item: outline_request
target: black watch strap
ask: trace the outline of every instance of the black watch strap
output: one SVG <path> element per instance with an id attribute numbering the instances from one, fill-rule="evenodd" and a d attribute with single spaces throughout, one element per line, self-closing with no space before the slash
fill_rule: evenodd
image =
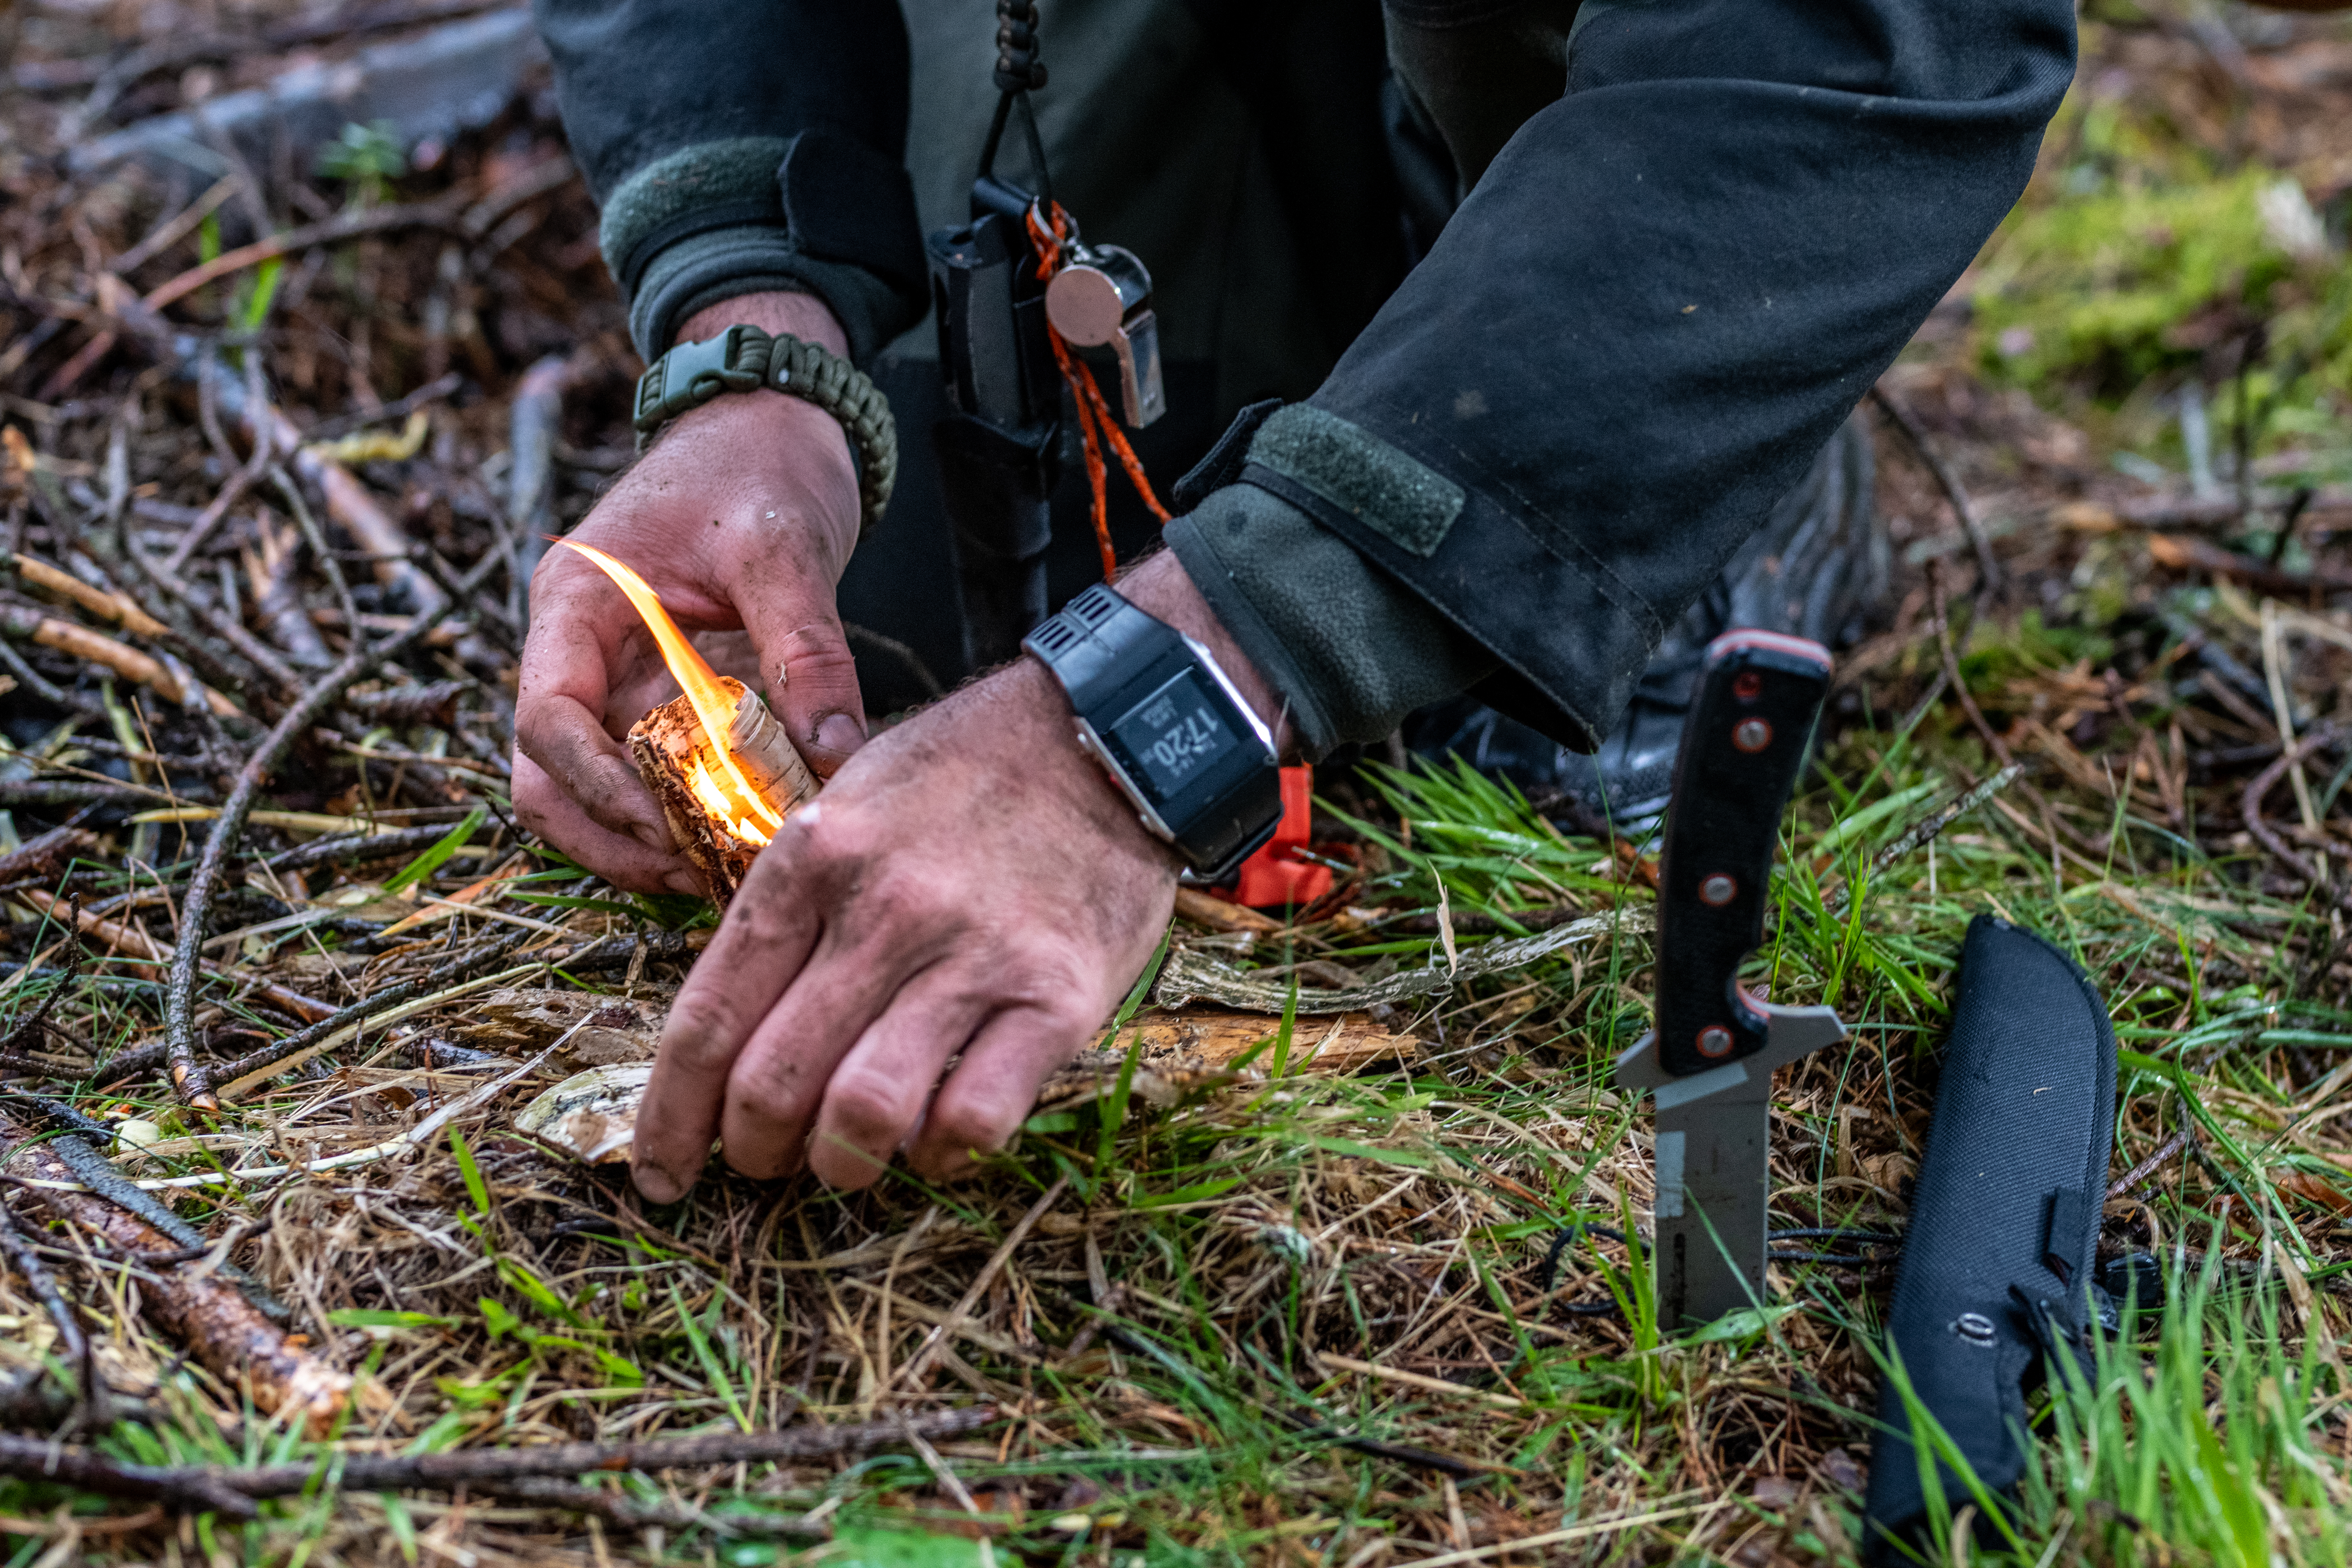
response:
<path id="1" fill-rule="evenodd" d="M 1278 764 L 1265 728 L 1205 648 L 1102 584 L 1090 586 L 1024 638 L 1023 648 L 1044 663 L 1070 697 L 1082 742 L 1130 801 L 1147 829 L 1173 845 L 1202 881 L 1223 881 L 1272 835 L 1282 816 Z M 1136 734 L 1163 705 L 1212 741 L 1181 763 L 1181 782 L 1170 785 L 1171 770 L 1138 754 Z"/>
<path id="2" fill-rule="evenodd" d="M 819 345 L 749 325 L 735 325 L 716 338 L 677 343 L 647 368 L 637 383 L 634 424 L 641 451 L 669 421 L 722 394 L 772 388 L 814 404 L 842 424 L 858 460 L 863 534 L 880 520 L 895 484 L 898 456 L 895 423 L 887 398 L 865 373 Z"/>

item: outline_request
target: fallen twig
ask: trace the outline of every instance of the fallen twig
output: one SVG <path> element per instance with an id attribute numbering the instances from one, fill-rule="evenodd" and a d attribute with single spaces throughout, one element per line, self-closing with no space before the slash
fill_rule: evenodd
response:
<path id="1" fill-rule="evenodd" d="M 11 558 L 16 573 L 24 582 L 67 599 L 104 618 L 120 623 L 132 634 L 152 638 L 169 636 L 169 629 L 124 595 L 109 594 L 55 566 L 26 553 L 16 553 Z"/>
<path id="2" fill-rule="evenodd" d="M 342 1455 L 328 1473 L 352 1492 L 492 1485 L 530 1479 L 634 1471 L 652 1472 L 731 1464 L 797 1461 L 890 1447 L 914 1435 L 931 1439 L 956 1437 L 991 1424 L 999 1416 L 994 1405 L 978 1405 L 852 1426 L 806 1425 L 777 1431 L 735 1432 L 618 1444 L 578 1443 L 403 1456 L 362 1454 Z M 255 1516 L 254 1500 L 302 1494 L 319 1485 L 321 1468 L 313 1461 L 236 1469 L 210 1467 L 149 1467 L 124 1465 L 36 1439 L 0 1436 L 0 1474 L 58 1480 L 94 1492 L 160 1502 L 184 1512 L 218 1511 L 243 1519 Z"/>
<path id="3" fill-rule="evenodd" d="M 137 960 L 160 965 L 177 963 L 180 954 L 194 954 L 194 945 L 184 941 L 176 948 L 166 949 L 137 927 L 79 910 L 68 910 L 65 901 L 39 889 L 28 889 L 18 896 L 36 910 L 57 918 L 70 919 L 78 931 L 106 944 L 110 952 L 126 953 Z M 249 987 L 257 994 L 308 1021 L 329 1016 L 336 1010 L 320 1001 L 272 982 L 244 975 L 206 962 L 201 971 L 207 976 L 233 987 Z"/>
<path id="4" fill-rule="evenodd" d="M 1901 401 L 1882 384 L 1874 384 L 1869 395 L 1898 429 L 1928 468 L 1951 506 L 1972 547 L 1980 572 L 1979 595 L 1998 595 L 2004 580 L 1989 537 L 1957 475 L 1930 445 L 1925 432 Z"/>
<path id="5" fill-rule="evenodd" d="M 98 835 L 71 825 L 48 830 L 24 843 L 16 849 L 0 857 L 0 883 L 12 882 L 28 876 L 44 873 L 82 851 L 99 846 Z"/>
<path id="6" fill-rule="evenodd" d="M 352 684 L 380 663 L 398 658 L 424 637 L 436 623 L 432 616 L 420 616 L 409 630 L 375 647 L 363 647 L 355 636 L 353 650 L 288 710 L 247 762 L 215 819 L 184 899 L 180 921 L 181 939 L 174 951 L 166 995 L 165 1034 L 173 1088 L 185 1104 L 203 1110 L 218 1110 L 209 1074 L 196 1058 L 193 1016 L 194 993 L 212 902 L 230 855 L 267 778 L 293 741 L 317 722 Z M 469 594 L 503 563 L 499 552 L 488 552 L 463 581 Z"/>
<path id="7" fill-rule="evenodd" d="M 142 1278 L 139 1298 L 142 1310 L 228 1385 L 247 1390 L 260 1410 L 296 1416 L 317 1436 L 330 1430 L 352 1394 L 353 1380 L 316 1359 L 260 1311 L 229 1279 L 177 1269 Z M 169 1252 L 183 1240 L 117 1204 L 85 1189 L 61 1154 L 0 1114 L 0 1144 L 6 1147 L 4 1163 L 58 1218 L 98 1235 L 117 1253 L 142 1254 Z"/>
<path id="8" fill-rule="evenodd" d="M 80 1382 L 82 1413 L 93 1426 L 104 1426 L 102 1384 L 96 1376 L 88 1343 L 76 1312 L 58 1289 L 35 1247 L 5 1201 L 0 1201 L 0 1247 L 58 1330 L 61 1362 L 74 1368 Z"/>
<path id="9" fill-rule="evenodd" d="M 461 235 L 462 203 L 446 198 L 440 201 L 347 212 L 240 247 L 180 273 L 144 295 L 140 303 L 153 312 L 215 280 L 291 252 L 403 228 L 433 227 Z"/>
<path id="10" fill-rule="evenodd" d="M 2336 740 L 2341 732 L 2337 725 L 2325 724 L 2315 726 L 2293 745 L 2284 749 L 2278 757 L 2247 784 L 2241 796 L 2242 818 L 2250 835 L 2281 863 L 2306 883 L 2335 900 L 2339 898 L 2320 869 L 2294 851 L 2269 825 L 2261 813 L 2263 800 L 2298 762 Z"/>
<path id="11" fill-rule="evenodd" d="M 2178 1154 L 2193 1141 L 2193 1124 L 2185 1124 L 2154 1152 L 2133 1166 L 2109 1185 L 2105 1196 L 2108 1201 L 2126 1196 Z"/>
<path id="12" fill-rule="evenodd" d="M 546 536 L 559 530 L 553 510 L 552 448 L 562 423 L 563 395 L 574 374 L 571 357 L 547 355 L 533 364 L 517 384 L 509 409 L 508 497 L 509 546 L 516 552 L 516 567 L 509 601 L 515 620 L 528 624 L 528 584 L 546 548 Z"/>
<path id="13" fill-rule="evenodd" d="M 363 552 L 376 558 L 373 571 L 379 582 L 430 622 L 448 605 L 440 588 L 407 556 L 411 542 L 406 532 L 350 471 L 305 444 L 301 434 L 284 411 L 257 396 L 236 380 L 222 377 L 216 387 L 223 409 L 241 421 L 251 439 L 268 444 L 299 479 L 316 488 L 324 500 L 329 516 L 342 526 Z M 500 552 L 492 550 L 488 559 L 500 560 Z M 192 374 L 202 362 L 190 361 Z"/>
<path id="14" fill-rule="evenodd" d="M 1874 856 L 1861 881 L 1873 882 L 1893 865 L 1937 837 L 1949 825 L 1983 804 L 2022 775 L 2022 764 L 2012 762 L 1953 801 L 1916 822 L 1913 826 Z M 1853 883 L 1835 890 L 1824 903 L 1829 914 L 1834 918 L 1845 911 L 1853 896 Z"/>
<path id="15" fill-rule="evenodd" d="M 182 677 L 157 659 L 115 639 L 72 622 L 44 615 L 28 605 L 0 605 L 0 631 L 105 667 L 124 679 L 150 687 L 175 705 L 184 701 L 188 692 Z M 203 687 L 203 697 L 215 717 L 240 715 L 241 710 L 232 700 L 212 688 Z"/>
<path id="16" fill-rule="evenodd" d="M 2253 557 L 2229 551 L 2202 540 L 2168 532 L 2147 535 L 2148 554 L 2159 564 L 2177 570 L 2198 571 L 2239 581 L 2262 591 L 2301 598 L 2314 591 L 2338 592 L 2352 590 L 2352 571 L 2315 563 L 2309 572 L 2290 572 Z"/>

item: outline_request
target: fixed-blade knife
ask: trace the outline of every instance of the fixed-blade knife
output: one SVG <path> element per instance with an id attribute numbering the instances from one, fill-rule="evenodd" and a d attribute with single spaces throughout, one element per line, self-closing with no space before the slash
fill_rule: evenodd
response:
<path id="1" fill-rule="evenodd" d="M 1721 636 L 1706 649 L 1677 756 L 1662 848 L 1657 918 L 1655 1027 L 1616 1063 L 1619 1086 L 1652 1091 L 1655 1103 L 1654 1261 L 1659 1321 L 1669 1330 L 1707 1322 L 1762 1301 L 1766 1267 L 1769 1092 L 1774 1069 L 1845 1037 L 1832 1008 L 1774 1006 L 1740 985 L 1739 965 L 1759 945 L 1780 818 L 1810 749 L 1812 729 L 1828 689 L 1832 660 L 1827 649 L 1804 639 L 1754 629 Z"/>

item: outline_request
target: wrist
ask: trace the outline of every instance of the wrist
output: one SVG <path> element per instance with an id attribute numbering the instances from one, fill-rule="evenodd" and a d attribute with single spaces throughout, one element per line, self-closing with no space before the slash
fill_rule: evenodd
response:
<path id="1" fill-rule="evenodd" d="M 897 477 L 898 449 L 895 424 L 887 398 L 869 377 L 816 338 L 841 334 L 825 306 L 806 297 L 773 294 L 741 296 L 689 318 L 689 326 L 711 334 L 677 342 L 650 365 L 638 381 L 632 418 L 643 450 L 684 416 L 732 395 L 772 402 L 770 394 L 811 405 L 837 423 L 854 459 L 862 530 L 875 526 L 884 514 Z M 814 336 L 802 337 L 792 327 L 806 328 Z"/>
<path id="2" fill-rule="evenodd" d="M 705 307 L 679 323 L 671 343 L 715 338 L 731 325 L 754 325 L 772 334 L 788 334 L 816 344 L 843 358 L 848 355 L 848 337 L 840 321 L 818 296 L 804 292 L 776 290 L 740 294 Z"/>
<path id="3" fill-rule="evenodd" d="M 805 401 L 763 387 L 753 392 L 720 396 L 670 421 L 635 470 L 663 489 L 679 487 L 702 493 L 706 525 L 684 543 L 693 550 L 719 542 L 719 533 L 737 531 L 779 540 L 798 533 L 804 542 L 793 546 L 794 556 L 837 581 L 861 535 L 861 512 L 856 460 L 839 422 Z"/>
<path id="4" fill-rule="evenodd" d="M 1122 574 L 1117 584 L 1118 593 L 1137 606 L 1203 645 L 1243 700 L 1272 733 L 1276 756 L 1291 761 L 1297 742 L 1282 696 L 1242 649 L 1172 552 L 1156 551 Z"/>

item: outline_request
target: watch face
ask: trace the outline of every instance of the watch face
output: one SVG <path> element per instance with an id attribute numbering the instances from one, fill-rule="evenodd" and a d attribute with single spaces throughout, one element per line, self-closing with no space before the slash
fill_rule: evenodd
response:
<path id="1" fill-rule="evenodd" d="M 1223 696 L 1203 671 L 1192 667 L 1179 673 L 1108 727 L 1108 734 L 1140 783 L 1160 800 L 1170 799 L 1234 746 L 1237 739 L 1225 712 Z"/>

